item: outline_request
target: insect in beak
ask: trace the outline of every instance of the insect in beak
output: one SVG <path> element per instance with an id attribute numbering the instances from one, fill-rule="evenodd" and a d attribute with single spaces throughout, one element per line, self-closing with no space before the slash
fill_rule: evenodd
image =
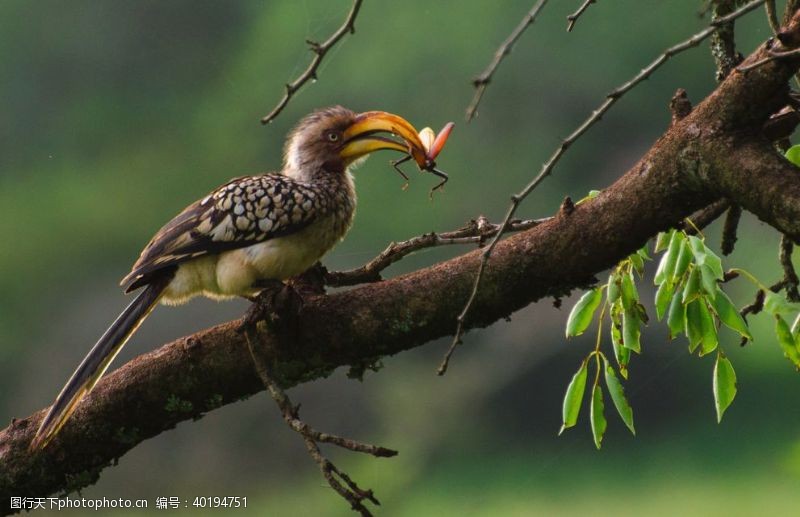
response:
<path id="1" fill-rule="evenodd" d="M 434 191 L 442 188 L 449 178 L 447 174 L 436 167 L 435 158 L 439 155 L 445 144 L 455 124 L 452 122 L 448 122 L 436 136 L 432 129 L 428 127 L 421 130 L 418 134 L 422 149 L 411 147 L 408 155 L 398 160 L 392 162 L 393 167 L 397 170 L 406 181 L 405 189 L 408 185 L 408 177 L 398 166 L 406 162 L 413 158 L 421 171 L 429 172 L 441 178 L 441 182 L 433 187 L 430 192 L 431 198 Z"/>

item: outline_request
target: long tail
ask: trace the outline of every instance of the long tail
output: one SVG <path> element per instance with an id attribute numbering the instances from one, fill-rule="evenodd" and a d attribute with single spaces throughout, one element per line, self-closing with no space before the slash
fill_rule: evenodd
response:
<path id="1" fill-rule="evenodd" d="M 141 323 L 150 313 L 171 279 L 171 275 L 155 280 L 137 295 L 99 339 L 75 371 L 56 399 L 41 424 L 30 446 L 31 450 L 43 448 L 51 441 L 70 417 L 80 400 L 89 393 L 105 372 L 109 365 Z"/>

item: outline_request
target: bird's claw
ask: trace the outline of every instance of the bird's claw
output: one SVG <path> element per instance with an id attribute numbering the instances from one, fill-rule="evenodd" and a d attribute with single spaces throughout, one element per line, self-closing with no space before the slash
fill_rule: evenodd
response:
<path id="1" fill-rule="evenodd" d="M 252 304 L 248 309 L 237 330 L 241 333 L 250 330 L 255 330 L 259 322 L 266 321 L 273 329 L 285 329 L 293 327 L 303 308 L 303 299 L 297 291 L 291 286 L 278 281 L 266 281 L 257 283 L 254 287 L 262 288 L 258 295 L 250 299 Z"/>

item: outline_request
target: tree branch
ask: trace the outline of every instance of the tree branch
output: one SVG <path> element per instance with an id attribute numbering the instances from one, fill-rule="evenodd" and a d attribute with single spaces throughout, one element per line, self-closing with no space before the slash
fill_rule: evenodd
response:
<path id="1" fill-rule="evenodd" d="M 281 113 L 295 93 L 309 81 L 317 79 L 317 70 L 328 51 L 348 33 L 355 34 L 355 28 L 354 23 L 362 4 L 363 0 L 354 0 L 352 7 L 343 25 L 323 43 L 307 40 L 311 50 L 315 55 L 308 67 L 297 79 L 285 85 L 285 92 L 282 98 L 269 114 L 265 115 L 261 120 L 262 125 L 270 122 Z"/>
<path id="2" fill-rule="evenodd" d="M 463 227 L 454 231 L 439 233 L 433 232 L 414 237 L 408 240 L 391 244 L 375 258 L 364 265 L 347 271 L 333 271 L 324 273 L 324 283 L 330 286 L 339 287 L 357 285 L 363 283 L 381 281 L 381 272 L 391 265 L 410 254 L 424 249 L 446 245 L 460 245 L 473 243 L 483 247 L 486 240 L 494 236 L 499 230 L 500 226 L 489 222 L 485 217 L 481 216 L 476 220 L 471 220 Z M 532 228 L 550 219 L 543 219 L 510 221 L 508 232 L 517 232 Z"/>
<path id="3" fill-rule="evenodd" d="M 468 328 L 488 325 L 543 297 L 564 296 L 572 289 L 593 284 L 597 275 L 642 246 L 652 236 L 724 196 L 732 200 L 797 241 L 800 236 L 800 176 L 797 169 L 775 152 L 760 132 L 765 120 L 784 104 L 788 80 L 800 64 L 795 60 L 774 61 L 746 74 L 734 73 L 686 116 L 675 123 L 627 173 L 595 198 L 563 210 L 550 220 L 498 242 L 492 260 L 485 269 L 484 287 L 476 293 Z M 9 512 L 10 497 L 22 494 L 34 497 L 75 490 L 96 481 L 101 471 L 137 444 L 179 424 L 264 389 L 253 367 L 245 339 L 236 330 L 240 322 L 232 321 L 177 340 L 129 362 L 102 380 L 47 449 L 32 454 L 27 448 L 46 410 L 16 421 L 0 432 L 0 509 Z M 361 366 L 453 333 L 451 324 L 472 288 L 475 270 L 482 259 L 481 249 L 406 275 L 330 295 L 308 297 L 299 318 L 297 337 L 290 339 L 259 329 L 262 351 L 277 384 L 283 389 L 329 375 L 341 365 Z M 748 61 L 761 59 L 767 50 L 762 46 Z"/>
<path id="4" fill-rule="evenodd" d="M 583 14 L 587 10 L 590 5 L 595 3 L 597 0 L 585 0 L 581 6 L 573 13 L 567 16 L 568 25 L 567 26 L 567 32 L 571 32 L 574 26 L 577 21 Z"/>
<path id="5" fill-rule="evenodd" d="M 761 5 L 766 0 L 753 0 L 730 14 L 712 20 L 709 26 L 685 40 L 667 49 L 632 78 L 609 93 L 601 105 L 590 114 L 571 134 L 564 138 L 549 159 L 543 164 L 539 174 L 535 177 L 519 192 L 511 196 L 511 202 L 499 231 L 484 250 L 474 278 L 473 288 L 456 320 L 456 328 L 452 342 L 438 371 L 441 376 L 446 372 L 449 358 L 455 348 L 461 344 L 465 321 L 470 312 L 482 280 L 484 271 L 496 245 L 505 232 L 506 227 L 521 203 L 543 180 L 551 174 L 556 165 L 569 147 L 602 118 L 605 113 L 625 94 L 646 79 L 673 56 L 698 45 L 716 31 L 718 27 L 729 23 Z"/>
<path id="6" fill-rule="evenodd" d="M 496 51 L 492 60 L 484 71 L 472 81 L 476 91 L 471 102 L 466 111 L 466 122 L 472 121 L 477 112 L 478 106 L 486 89 L 491 81 L 494 73 L 503 59 L 510 54 L 516 42 L 528 27 L 533 24 L 539 13 L 548 0 L 538 0 L 536 3 L 507 38 Z"/>

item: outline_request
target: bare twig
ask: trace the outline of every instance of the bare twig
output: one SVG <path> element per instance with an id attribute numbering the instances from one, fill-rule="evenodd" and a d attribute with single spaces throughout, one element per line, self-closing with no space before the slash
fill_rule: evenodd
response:
<path id="1" fill-rule="evenodd" d="M 781 141 L 791 135 L 800 122 L 800 113 L 795 109 L 787 108 L 782 111 L 770 117 L 764 125 L 763 130 L 764 136 L 773 142 Z M 781 152 L 785 152 L 786 149 L 781 149 Z"/>
<path id="2" fill-rule="evenodd" d="M 608 94 L 605 101 L 572 133 L 562 141 L 551 157 L 543 165 L 539 174 L 519 193 L 512 195 L 510 205 L 500 229 L 482 254 L 480 262 L 471 293 L 462 311 L 457 318 L 457 325 L 453 341 L 437 371 L 441 376 L 446 372 L 450 357 L 455 349 L 462 341 L 465 320 L 474 301 L 487 264 L 492 252 L 500 239 L 521 202 L 548 176 L 567 149 L 605 114 L 622 96 L 638 84 L 646 79 L 657 69 L 676 54 L 696 46 L 711 35 L 718 27 L 738 18 L 763 4 L 765 0 L 753 0 L 730 14 L 711 21 L 708 27 L 687 39 L 667 49 L 634 77 Z"/>
<path id="3" fill-rule="evenodd" d="M 784 276 L 783 280 L 785 284 L 787 298 L 792 302 L 796 302 L 800 301 L 800 292 L 798 292 L 798 285 L 800 281 L 792 263 L 792 254 L 794 245 L 791 239 L 785 235 L 781 237 L 779 259 L 784 272 Z"/>
<path id="4" fill-rule="evenodd" d="M 721 248 L 722 254 L 726 256 L 733 252 L 737 238 L 738 225 L 742 214 L 742 208 L 738 205 L 732 205 L 728 211 L 724 223 L 722 235 Z"/>
<path id="5" fill-rule="evenodd" d="M 536 3 L 507 38 L 496 51 L 492 60 L 487 67 L 480 75 L 473 79 L 472 83 L 476 90 L 472 100 L 466 111 L 466 121 L 468 122 L 472 120 L 476 114 L 478 106 L 485 91 L 501 61 L 511 53 L 514 45 L 528 27 L 533 24 L 537 16 L 548 0 L 538 0 Z"/>
<path id="6" fill-rule="evenodd" d="M 380 281 L 382 271 L 411 253 L 428 248 L 446 245 L 454 245 L 475 243 L 481 246 L 499 231 L 500 226 L 489 222 L 485 217 L 481 216 L 476 220 L 471 220 L 463 227 L 457 230 L 443 233 L 428 233 L 400 242 L 393 242 L 382 252 L 376 257 L 362 266 L 350 270 L 325 272 L 324 276 L 325 284 L 335 287 L 350 286 L 362 283 Z M 526 230 L 535 227 L 551 218 L 511 221 L 507 230 L 513 232 Z"/>
<path id="7" fill-rule="evenodd" d="M 669 104 L 670 114 L 671 112 L 671 126 L 673 126 L 688 115 L 692 109 L 691 101 L 688 98 L 686 91 L 682 88 L 678 88 L 672 98 Z"/>
<path id="8" fill-rule="evenodd" d="M 343 25 L 324 42 L 320 44 L 311 40 L 307 40 L 311 50 L 315 55 L 308 67 L 297 79 L 285 85 L 285 91 L 284 95 L 272 111 L 261 119 L 261 124 L 267 124 L 280 114 L 294 94 L 305 84 L 309 81 L 317 79 L 317 70 L 321 63 L 324 57 L 331 48 L 348 33 L 354 34 L 355 30 L 354 24 L 363 0 L 354 0 L 352 7 Z"/>
<path id="9" fill-rule="evenodd" d="M 586 10 L 590 5 L 596 3 L 596 0 L 585 0 L 585 2 L 573 13 L 567 16 L 568 25 L 567 26 L 567 31 L 571 32 L 575 24 L 580 17 Z"/>
<path id="10" fill-rule="evenodd" d="M 719 26 L 717 31 L 712 34 L 710 40 L 710 48 L 717 67 L 716 78 L 718 82 L 722 81 L 730 72 L 733 68 L 741 62 L 742 57 L 736 52 L 734 30 L 734 22 L 732 21 Z M 712 19 L 717 19 L 733 12 L 735 4 L 735 0 L 713 0 L 711 5 L 712 9 Z"/>
<path id="11" fill-rule="evenodd" d="M 719 27 L 717 31 L 710 37 L 710 49 L 716 65 L 716 81 L 721 83 L 741 61 L 743 57 L 736 52 L 734 22 L 730 22 Z M 732 253 L 737 239 L 737 231 L 742 212 L 741 206 L 732 205 L 728 210 L 723 227 L 721 250 L 724 256 Z M 736 0 L 711 0 L 712 19 L 729 14 L 734 10 Z"/>
<path id="12" fill-rule="evenodd" d="M 800 6 L 800 0 L 787 0 L 784 12 L 783 23 L 784 25 L 788 23 L 791 19 L 794 14 Z"/>
<path id="13" fill-rule="evenodd" d="M 370 489 L 361 489 L 345 472 L 341 471 L 321 452 L 318 443 L 329 443 L 352 451 L 365 453 L 380 457 L 390 457 L 396 455 L 397 451 L 320 432 L 312 428 L 299 418 L 299 408 L 293 404 L 283 389 L 275 382 L 268 363 L 253 346 L 255 339 L 248 326 L 244 326 L 244 335 L 256 370 L 263 384 L 280 409 L 284 419 L 290 428 L 302 436 L 309 454 L 321 469 L 323 475 L 333 489 L 351 504 L 352 509 L 364 516 L 372 516 L 371 512 L 364 506 L 363 501 L 368 500 L 376 505 L 381 505 Z"/>
<path id="14" fill-rule="evenodd" d="M 765 3 L 765 8 L 766 14 L 770 27 L 774 33 L 772 34 L 777 34 L 780 30 L 780 23 L 778 19 L 776 7 L 775 0 L 767 0 Z"/>
<path id="15" fill-rule="evenodd" d="M 792 254 L 794 245 L 791 239 L 783 234 L 779 246 L 779 260 L 783 269 L 784 275 L 782 279 L 769 287 L 770 292 L 777 293 L 785 289 L 787 299 L 792 302 L 796 302 L 800 301 L 800 293 L 798 290 L 798 285 L 800 281 L 792 263 Z M 763 289 L 759 289 L 756 293 L 754 301 L 740 310 L 741 316 L 746 319 L 748 315 L 757 314 L 763 310 L 765 299 L 765 293 Z M 749 340 L 743 336 L 740 345 L 744 346 Z"/>
<path id="16" fill-rule="evenodd" d="M 696 212 L 687 218 L 691 221 L 691 224 L 685 224 L 685 220 L 677 226 L 691 236 L 697 233 L 696 228 L 703 228 L 707 226 L 722 215 L 731 205 L 727 199 L 721 199 Z"/>
<path id="17" fill-rule="evenodd" d="M 796 57 L 800 56 L 800 48 L 787 51 L 770 51 L 768 56 L 745 66 L 740 66 L 736 68 L 739 72 L 747 72 L 764 65 L 772 61 Z"/>

